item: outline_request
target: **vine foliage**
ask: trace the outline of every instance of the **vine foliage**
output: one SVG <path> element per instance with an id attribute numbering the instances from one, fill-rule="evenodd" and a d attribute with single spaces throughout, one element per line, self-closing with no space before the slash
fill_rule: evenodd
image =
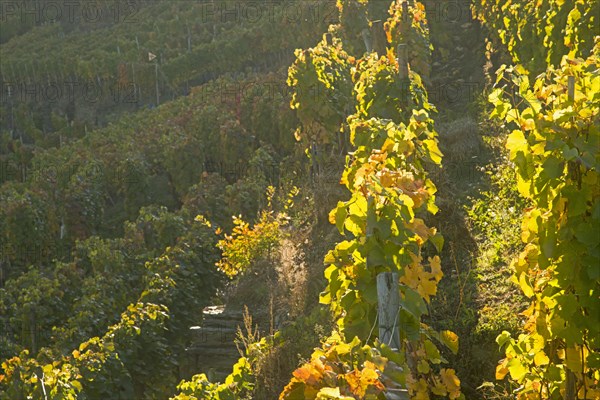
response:
<path id="1" fill-rule="evenodd" d="M 508 137 L 507 148 L 516 167 L 518 191 L 532 203 L 523 216 L 521 237 L 526 247 L 513 262 L 514 274 L 512 278 L 531 301 L 530 307 L 523 313 L 526 319 L 522 334 L 515 340 L 505 331 L 496 340 L 506 351 L 506 357 L 498 366 L 496 375 L 499 380 L 508 374 L 521 385 L 518 392 L 519 398 L 534 399 L 591 399 L 600 397 L 600 305 L 597 300 L 600 289 L 599 263 L 600 227 L 600 178 L 599 174 L 600 116 L 600 42 L 587 59 L 564 57 L 559 68 L 551 67 L 530 84 L 527 72 L 522 66 L 504 67 L 498 71 L 497 87 L 489 96 L 495 107 L 493 114 L 515 128 Z M 508 87 L 515 89 L 513 94 L 508 93 Z"/>
<path id="2" fill-rule="evenodd" d="M 317 83 L 329 92 L 340 90 L 341 96 L 327 95 L 346 102 L 334 103 L 338 112 L 353 107 L 354 111 L 330 130 L 340 129 L 348 136 L 353 149 L 346 158 L 346 167 L 339 182 L 348 188 L 350 199 L 339 202 L 328 218 L 346 238 L 325 256 L 327 286 L 320 296 L 321 303 L 329 304 L 337 319 L 338 332 L 320 350 L 316 350 L 310 362 L 299 368 L 281 395 L 281 399 L 316 398 L 383 398 L 385 391 L 398 387 L 406 388 L 413 398 L 425 398 L 435 395 L 461 399 L 460 382 L 453 370 L 439 367 L 446 361 L 435 343 L 441 343 L 454 352 L 458 352 L 458 337 L 450 331 L 436 332 L 421 321 L 443 275 L 439 254 L 443 245 L 443 238 L 434 227 L 428 227 L 424 219 L 425 214 L 437 212 L 434 183 L 427 176 L 425 164 L 441 164 L 442 158 L 431 116 L 435 109 L 428 101 L 420 72 L 426 73 L 430 48 L 424 6 L 418 2 L 408 7 L 397 1 L 390 4 L 388 19 L 382 27 L 387 33 L 388 47 L 384 55 L 371 51 L 356 59 L 344 50 L 345 42 L 335 34 L 346 31 L 343 24 L 329 27 L 334 37 L 331 41 L 326 37 L 317 46 L 319 59 L 304 56 L 317 51 L 312 49 L 299 52 L 288 81 L 296 93 L 305 93 L 315 85 L 314 74 L 324 66 L 336 70 Z M 382 272 L 395 272 L 399 275 L 400 307 L 397 323 L 400 329 L 401 348 L 394 352 L 377 340 L 377 275 Z M 402 40 L 416 44 L 408 58 L 410 65 L 408 76 L 401 76 L 395 46 Z M 365 1 L 341 1 L 340 10 L 367 10 Z M 310 111 L 309 100 L 294 94 L 292 108 Z M 311 118 L 320 121 L 322 112 L 302 116 L 302 130 Z M 337 89 L 330 77 L 344 77 L 335 79 L 346 84 Z M 347 82 L 352 82 L 351 99 L 346 92 Z"/>
<path id="3" fill-rule="evenodd" d="M 598 33 L 598 16 L 600 12 L 600 3 L 595 1 L 579 0 L 541 0 L 537 1 L 521 0 L 483 0 L 471 3 L 478 18 L 486 24 L 492 33 L 497 33 L 496 40 L 504 46 L 514 62 L 522 65 L 534 76 L 544 71 L 547 65 L 559 66 L 563 56 L 568 54 L 570 58 L 589 54 L 594 46 L 594 38 Z"/>
<path id="4" fill-rule="evenodd" d="M 600 227 L 599 144 L 600 82 L 599 71 L 600 41 L 598 35 L 598 2 L 545 0 L 537 2 L 515 1 L 498 2 L 483 1 L 474 6 L 479 16 L 492 30 L 498 30 L 498 40 L 504 44 L 515 65 L 499 67 L 494 91 L 488 97 L 494 107 L 491 117 L 499 119 L 512 129 L 506 145 L 516 169 L 518 192 L 531 203 L 523 215 L 521 235 L 525 248 L 512 263 L 514 273 L 512 279 L 532 301 L 524 313 L 525 321 L 522 331 L 516 339 L 505 331 L 496 338 L 506 356 L 497 366 L 496 379 L 504 379 L 507 375 L 520 386 L 514 391 L 519 399 L 594 399 L 600 397 L 600 311 L 598 301 L 600 286 L 599 263 Z"/>

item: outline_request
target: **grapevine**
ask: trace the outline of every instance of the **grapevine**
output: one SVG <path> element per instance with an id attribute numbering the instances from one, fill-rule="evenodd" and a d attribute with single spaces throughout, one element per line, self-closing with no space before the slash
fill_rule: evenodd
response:
<path id="1" fill-rule="evenodd" d="M 491 117 L 503 120 L 512 130 L 506 144 L 517 173 L 517 189 L 530 203 L 523 216 L 521 233 L 524 249 L 513 262 L 513 281 L 532 302 L 522 314 L 525 319 L 522 331 L 516 339 L 507 331 L 498 336 L 497 342 L 505 351 L 505 356 L 496 369 L 496 379 L 504 379 L 508 374 L 519 386 L 515 393 L 519 399 L 595 399 L 600 397 L 600 308 L 597 300 L 600 289 L 600 277 L 598 273 L 600 236 L 600 184 L 599 180 L 600 110 L 600 42 L 597 33 L 598 2 L 577 1 L 544 1 L 539 3 L 510 1 L 503 4 L 483 1 L 476 8 L 480 17 L 492 29 L 499 28 L 499 41 L 505 45 L 515 66 L 503 66 L 498 70 L 495 88 L 488 98 L 494 107 Z"/>
<path id="2" fill-rule="evenodd" d="M 600 79 L 598 75 L 600 48 L 598 44 L 588 59 L 571 59 L 565 56 L 559 69 L 551 68 L 531 85 L 524 69 L 519 66 L 500 69 L 497 82 L 518 87 L 512 103 L 502 88 L 498 88 L 489 96 L 495 107 L 494 116 L 515 127 L 506 141 L 511 160 L 515 163 L 519 193 L 532 202 L 523 217 L 521 238 L 526 247 L 513 262 L 514 273 L 513 280 L 531 300 L 531 306 L 523 313 L 526 319 L 522 334 L 514 340 L 506 331 L 497 338 L 498 343 L 506 349 L 506 357 L 497 368 L 497 378 L 501 379 L 508 374 L 521 385 L 518 398 L 568 398 L 591 399 L 600 397 L 600 326 L 598 297 L 600 282 L 598 273 L 600 236 L 600 187 L 598 146 L 600 142 L 600 105 L 599 101 Z M 571 79 L 574 83 L 573 97 L 568 93 Z"/>
<path id="3" fill-rule="evenodd" d="M 442 159 L 430 114 L 436 110 L 427 100 L 427 94 L 418 71 L 427 73 L 428 57 L 430 49 L 423 6 L 419 3 L 405 8 L 400 1 L 390 5 L 390 17 L 384 25 L 390 45 L 396 45 L 402 40 L 426 45 L 415 46 L 409 57 L 411 69 L 407 77 L 401 77 L 394 46 L 387 49 L 386 54 L 367 53 L 358 60 L 344 52 L 344 41 L 335 37 L 330 45 L 325 37 L 316 47 L 321 56 L 334 55 L 328 63 L 318 59 L 315 67 L 306 64 L 314 61 L 302 55 L 312 50 L 297 53 L 298 57 L 290 72 L 290 83 L 298 93 L 314 81 L 314 69 L 323 64 L 338 69 L 327 76 L 347 76 L 348 63 L 353 84 L 352 99 L 342 92 L 345 103 L 335 103 L 336 108 L 342 111 L 355 104 L 355 113 L 347 115 L 346 121 L 333 127 L 347 133 L 354 148 L 347 159 L 341 182 L 350 191 L 350 200 L 339 202 L 328 218 L 347 239 L 339 243 L 325 257 L 327 285 L 320 302 L 330 305 L 338 320 L 339 337 L 322 350 L 317 350 L 310 362 L 295 372 L 294 377 L 280 398 L 313 398 L 326 395 L 338 398 L 362 398 L 367 392 L 379 397 L 387 388 L 406 387 L 413 398 L 426 398 L 431 394 L 460 399 L 460 382 L 452 369 L 438 368 L 444 360 L 433 341 L 442 342 L 454 352 L 458 351 L 458 338 L 451 332 L 436 332 L 420 321 L 443 275 L 439 256 L 434 254 L 441 251 L 443 239 L 435 228 L 427 226 L 420 214 L 438 212 L 435 203 L 435 186 L 425 171 L 425 163 L 440 164 Z M 380 354 L 387 346 L 376 343 L 373 328 L 377 322 L 377 296 L 376 275 L 386 271 L 398 273 L 400 279 L 401 305 L 398 317 L 402 346 L 388 372 L 384 361 L 372 367 L 373 360 L 389 360 Z M 360 362 L 351 362 L 343 356 L 361 343 L 365 354 Z M 296 95 L 292 107 L 301 110 L 307 107 Z M 345 367 L 340 370 L 324 362 L 323 357 Z M 345 31 L 343 26 L 330 27 L 330 32 Z M 342 10 L 352 5 L 353 1 L 342 2 Z M 308 116 L 317 121 L 321 118 L 319 112 Z M 323 82 L 329 92 L 338 88 Z M 373 374 L 372 369 L 378 369 L 382 375 Z M 332 346 L 344 346 L 342 350 Z"/>

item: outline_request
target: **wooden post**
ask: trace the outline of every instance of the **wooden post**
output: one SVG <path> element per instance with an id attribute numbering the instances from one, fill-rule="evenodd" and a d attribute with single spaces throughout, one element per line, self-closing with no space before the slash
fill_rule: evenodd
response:
<path id="1" fill-rule="evenodd" d="M 37 79 L 35 65 L 33 60 L 32 59 L 31 64 L 33 77 L 33 81 L 34 85 L 37 84 L 38 80 Z"/>
<path id="2" fill-rule="evenodd" d="M 408 78 L 408 46 L 403 43 L 397 46 L 397 59 L 399 67 L 399 79 L 404 80 Z"/>
<path id="3" fill-rule="evenodd" d="M 574 76 L 568 76 L 568 97 L 569 101 L 574 101 L 575 85 L 575 81 Z"/>
<path id="4" fill-rule="evenodd" d="M 409 29 L 411 22 L 411 18 L 409 15 L 408 4 L 409 6 L 408 1 L 405 0 L 402 4 L 402 23 L 401 28 L 403 33 L 405 34 L 410 28 Z"/>
<path id="5" fill-rule="evenodd" d="M 187 46 L 188 52 L 191 52 L 191 45 L 192 41 L 191 36 L 191 31 L 189 26 L 187 22 L 186 21 L 187 37 Z"/>
<path id="6" fill-rule="evenodd" d="M 29 328 L 30 332 L 31 344 L 32 353 L 35 354 L 37 353 L 36 329 L 36 317 L 35 312 L 31 312 L 30 316 L 29 314 L 30 319 L 29 324 L 30 322 Z"/>
<path id="7" fill-rule="evenodd" d="M 132 74 L 133 88 L 133 92 L 136 104 L 138 104 L 139 103 L 139 99 L 137 95 L 137 89 L 135 73 L 135 63 L 133 62 L 131 63 L 132 69 Z"/>
<path id="8" fill-rule="evenodd" d="M 399 297 L 398 273 L 384 272 L 377 275 L 378 311 L 379 337 L 379 341 L 386 344 L 395 351 L 399 351 L 400 347 L 399 327 L 399 312 L 400 310 Z M 388 389 L 385 393 L 386 399 L 393 400 L 409 400 L 408 391 L 405 389 Z"/>
<path id="9" fill-rule="evenodd" d="M 17 81 L 17 80 L 13 67 L 12 62 L 9 62 L 9 65 L 11 73 L 12 82 L 16 87 Z M 19 82 L 20 84 L 20 80 L 19 78 Z"/>
<path id="10" fill-rule="evenodd" d="M 371 33 L 372 49 L 380 56 L 385 56 L 387 48 L 387 40 L 382 20 L 378 20 L 376 21 L 372 21 L 371 29 Z"/>
<path id="11" fill-rule="evenodd" d="M 158 59 L 156 59 L 155 62 L 155 82 L 156 100 L 156 107 L 158 107 L 160 103 L 159 94 L 158 72 Z"/>
<path id="12" fill-rule="evenodd" d="M 380 342 L 384 343 L 396 351 L 401 348 L 400 344 L 399 331 L 398 327 L 399 323 L 398 317 L 400 305 L 399 304 L 399 296 L 398 273 L 384 272 L 377 275 L 378 311 L 379 337 Z"/>
<path id="13" fill-rule="evenodd" d="M 397 46 L 398 75 L 398 81 L 400 85 L 400 101 L 403 108 L 408 107 L 410 96 L 410 81 L 409 77 L 408 54 L 408 47 L 406 43 L 402 43 Z"/>
<path id="14" fill-rule="evenodd" d="M 372 46 L 370 34 L 369 30 L 366 28 L 364 29 L 363 29 L 361 33 L 366 49 L 367 53 L 371 53 L 372 51 Z"/>

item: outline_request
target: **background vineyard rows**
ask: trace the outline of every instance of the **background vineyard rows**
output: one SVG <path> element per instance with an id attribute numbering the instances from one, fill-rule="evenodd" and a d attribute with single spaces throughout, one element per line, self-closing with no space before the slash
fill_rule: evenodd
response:
<path id="1" fill-rule="evenodd" d="M 2 4 L 0 138 L 0 359 L 0 398 L 132 398 L 223 399 L 246 398 L 384 398 L 384 392 L 406 388 L 409 398 L 594 399 L 600 397 L 599 245 L 600 191 L 598 172 L 600 138 L 599 3 L 580 0 L 400 2 L 351 0 L 306 2 L 146 1 L 133 4 L 90 2 L 72 18 L 47 18 L 55 2 L 48 0 L 21 4 L 40 13 L 23 17 L 22 9 Z M 202 308 L 217 301 L 244 302 L 244 284 L 259 290 L 255 280 L 282 273 L 274 252 L 291 245 L 304 251 L 298 266 L 308 283 L 288 290 L 306 299 L 290 311 L 296 319 L 277 331 L 241 334 L 242 355 L 223 384 L 211 382 L 206 373 L 188 377 L 181 367 L 190 343 L 190 326 L 202 324 Z M 378 341 L 376 275 L 387 271 L 399 274 L 401 347 L 396 352 Z M 461 183 L 463 166 L 480 168 L 495 176 Z M 456 101 L 437 94 L 449 83 L 470 92 Z M 461 265 L 468 257 L 482 259 L 474 266 Z M 90 18 L 91 9 L 102 10 L 103 18 Z M 474 40 L 470 49 L 456 50 L 466 40 Z M 489 303 L 500 298 L 513 305 Z M 466 112 L 480 123 L 460 117 Z"/>

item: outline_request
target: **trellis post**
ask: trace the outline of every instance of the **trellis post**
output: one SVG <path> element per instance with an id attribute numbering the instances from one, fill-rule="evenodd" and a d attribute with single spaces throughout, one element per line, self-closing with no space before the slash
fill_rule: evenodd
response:
<path id="1" fill-rule="evenodd" d="M 370 30 L 366 28 L 361 31 L 361 33 L 366 49 L 367 53 L 371 53 L 372 51 L 372 47 L 371 36 L 369 31 Z"/>
<path id="2" fill-rule="evenodd" d="M 397 59 L 399 67 L 399 79 L 403 81 L 408 79 L 408 46 L 404 43 L 402 43 L 397 45 Z"/>
<path id="3" fill-rule="evenodd" d="M 568 98 L 570 101 L 574 101 L 575 87 L 575 81 L 574 76 L 568 76 Z"/>
<path id="4" fill-rule="evenodd" d="M 398 274 L 390 272 L 381 272 L 377 277 L 378 311 L 379 337 L 379 341 L 386 344 L 394 351 L 400 351 L 399 320 L 400 303 L 399 292 Z M 388 389 L 385 393 L 386 399 L 393 400 L 409 400 L 408 391 L 405 389 Z"/>
<path id="5" fill-rule="evenodd" d="M 400 342 L 398 322 L 399 306 L 399 297 L 398 274 L 390 272 L 383 272 L 377 275 L 378 311 L 379 337 L 380 342 L 384 343 L 396 351 L 401 349 Z"/>

